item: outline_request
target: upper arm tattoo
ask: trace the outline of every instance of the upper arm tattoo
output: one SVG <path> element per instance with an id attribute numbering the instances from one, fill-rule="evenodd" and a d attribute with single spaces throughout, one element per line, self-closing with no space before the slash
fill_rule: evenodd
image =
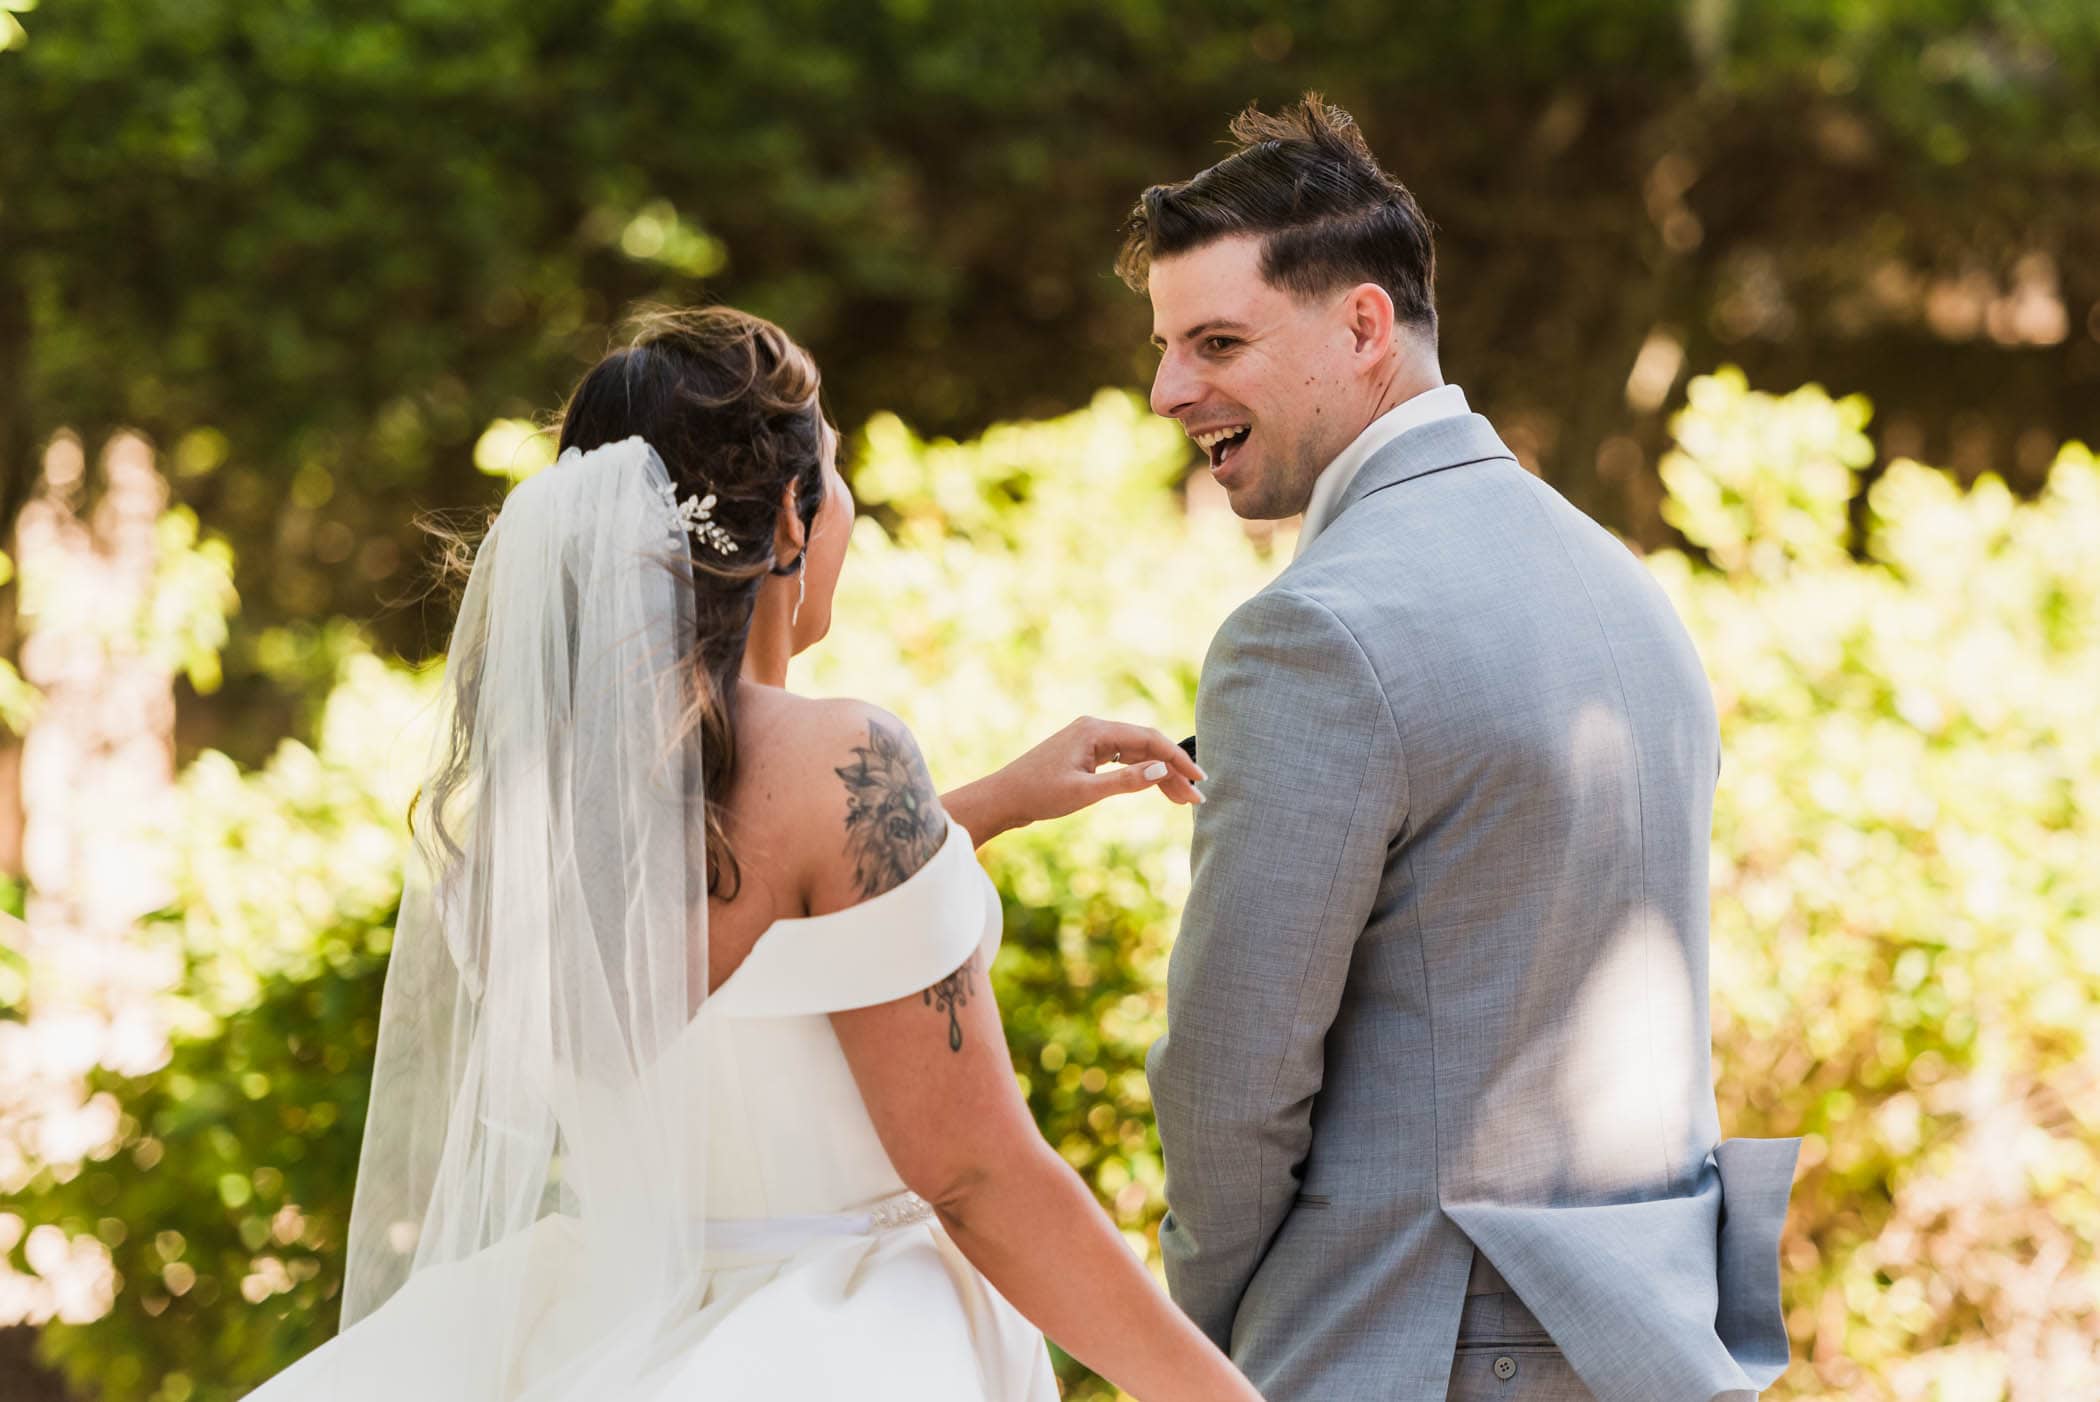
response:
<path id="1" fill-rule="evenodd" d="M 976 956 L 974 955 L 952 974 L 921 992 L 924 1005 L 948 1016 L 948 1038 L 951 1052 L 960 1052 L 964 1038 L 958 1010 L 967 1003 L 974 991 L 972 977 Z"/>
<path id="2" fill-rule="evenodd" d="M 834 770 L 847 787 L 846 850 L 853 860 L 860 893 L 866 899 L 899 885 L 930 861 L 946 836 L 946 823 L 922 758 L 907 732 L 871 719 L 867 744 L 854 747 L 855 763 Z"/>

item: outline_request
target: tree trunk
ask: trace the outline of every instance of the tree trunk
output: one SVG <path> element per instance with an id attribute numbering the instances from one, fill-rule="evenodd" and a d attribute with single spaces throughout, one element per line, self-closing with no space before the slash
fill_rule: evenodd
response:
<path id="1" fill-rule="evenodd" d="M 37 1335 L 34 1329 L 18 1327 L 0 1327 L 0 1397 L 9 1402 L 73 1402 L 73 1396 L 60 1377 L 37 1362 L 33 1352 Z"/>

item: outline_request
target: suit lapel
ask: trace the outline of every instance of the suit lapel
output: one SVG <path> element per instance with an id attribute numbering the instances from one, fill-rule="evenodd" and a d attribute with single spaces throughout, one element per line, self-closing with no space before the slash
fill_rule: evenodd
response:
<path id="1" fill-rule="evenodd" d="M 1364 498 L 1418 477 L 1493 460 L 1518 461 L 1483 415 L 1468 414 L 1434 421 L 1403 433 L 1377 452 L 1365 463 L 1343 494 L 1332 519 L 1337 520 Z"/>

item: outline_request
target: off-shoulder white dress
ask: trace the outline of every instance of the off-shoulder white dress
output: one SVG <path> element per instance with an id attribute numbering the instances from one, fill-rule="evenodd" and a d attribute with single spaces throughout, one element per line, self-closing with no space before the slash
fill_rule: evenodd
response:
<path id="1" fill-rule="evenodd" d="M 687 1399 L 853 1399 L 857 1402 L 1053 1402 L 1059 1395 L 1043 1338 L 965 1259 L 923 1202 L 908 1194 L 879 1139 L 826 1015 L 915 994 L 943 980 L 977 951 L 985 969 L 1001 935 L 999 900 L 959 824 L 926 866 L 889 892 L 833 914 L 778 921 L 762 935 L 745 961 L 706 1001 L 685 1036 L 704 1069 L 709 1123 L 691 1152 L 705 1177 L 708 1205 L 706 1290 L 673 1361 L 651 1371 L 645 1397 L 605 1402 L 683 1402 Z M 422 1271 L 377 1311 L 250 1395 L 268 1402 L 356 1397 L 381 1402 L 451 1402 L 459 1396 L 448 1360 L 473 1347 L 479 1281 L 491 1270 L 526 1272 L 528 1295 L 557 1292 L 568 1273 L 568 1245 L 559 1218 L 547 1218 L 526 1235 L 458 1265 Z M 543 1397 L 545 1377 L 527 1351 L 519 1391 Z"/>

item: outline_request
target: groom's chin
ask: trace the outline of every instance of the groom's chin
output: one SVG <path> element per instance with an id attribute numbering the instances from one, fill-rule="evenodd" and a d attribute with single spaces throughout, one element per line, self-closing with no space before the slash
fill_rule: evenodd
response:
<path id="1" fill-rule="evenodd" d="M 1267 522 L 1284 520 L 1302 513 L 1305 502 L 1293 502 L 1284 499 L 1284 494 L 1274 490 L 1273 485 L 1257 481 L 1248 481 L 1224 488 L 1230 506 L 1236 516 L 1247 522 Z"/>

